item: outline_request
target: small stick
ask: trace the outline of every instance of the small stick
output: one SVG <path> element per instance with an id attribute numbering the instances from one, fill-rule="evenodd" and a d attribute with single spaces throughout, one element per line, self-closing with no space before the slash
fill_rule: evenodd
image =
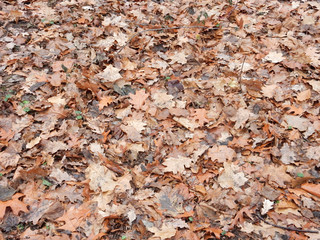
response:
<path id="1" fill-rule="evenodd" d="M 242 81 L 241 77 L 242 79 L 242 74 L 245 61 L 247 56 L 245 56 L 243 60 L 241 68 L 240 73 L 238 77 L 238 81 L 241 85 L 241 79 Z"/>
<path id="2" fill-rule="evenodd" d="M 272 226 L 278 228 L 286 230 L 299 232 L 310 233 L 319 233 L 318 231 L 310 230 L 306 230 L 294 228 L 282 226 L 271 223 L 262 218 L 262 217 L 258 211 L 257 210 L 256 215 L 256 216 L 261 220 L 267 224 Z"/>
<path id="3" fill-rule="evenodd" d="M 132 39 L 141 34 L 146 32 L 153 31 L 173 30 L 176 29 L 190 29 L 195 28 L 212 29 L 219 29 L 218 27 L 214 27 L 212 28 L 204 26 L 178 26 L 176 27 L 167 27 L 157 28 L 149 29 L 141 31 L 140 31 L 136 33 L 132 36 L 129 39 L 124 46 L 123 46 L 117 51 L 115 55 L 117 55 L 130 43 Z"/>

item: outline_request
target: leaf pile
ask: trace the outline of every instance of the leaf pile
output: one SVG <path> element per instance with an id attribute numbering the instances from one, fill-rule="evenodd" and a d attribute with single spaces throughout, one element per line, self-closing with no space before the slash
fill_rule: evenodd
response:
<path id="1" fill-rule="evenodd" d="M 0 96 L 1 100 L 0 125 L 0 213 L 2 238 L 11 239 L 171 239 L 320 239 L 319 233 L 294 231 L 295 229 L 317 231 L 320 223 L 319 144 L 320 115 L 319 111 L 320 89 L 319 1 L 307 1 L 254 0 L 246 1 L 162 1 L 56 0 L 45 1 L 7 0 L 0 3 Z M 258 218 L 260 214 L 275 225 L 290 227 L 291 231 L 270 225 Z"/>

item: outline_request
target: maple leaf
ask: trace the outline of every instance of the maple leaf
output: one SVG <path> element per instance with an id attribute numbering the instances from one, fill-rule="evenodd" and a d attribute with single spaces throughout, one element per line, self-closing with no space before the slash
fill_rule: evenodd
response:
<path id="1" fill-rule="evenodd" d="M 141 109 L 146 99 L 148 98 L 149 94 L 144 92 L 146 91 L 142 89 L 143 90 L 137 90 L 135 94 L 129 93 L 130 98 L 132 98 L 128 101 L 135 106 L 133 107 L 137 109 L 137 110 Z"/>
<path id="2" fill-rule="evenodd" d="M 6 208 L 9 207 L 12 209 L 13 214 L 18 215 L 20 211 L 24 212 L 28 212 L 27 204 L 26 204 L 18 199 L 23 196 L 25 195 L 21 193 L 15 193 L 17 194 L 13 195 L 11 200 L 5 201 L 0 201 L 0 219 L 3 219 L 4 216 L 6 211 Z"/>
<path id="3" fill-rule="evenodd" d="M 113 102 L 113 98 L 110 96 L 103 96 L 99 101 L 99 110 L 101 110 L 106 106 L 107 106 L 111 103 Z"/>

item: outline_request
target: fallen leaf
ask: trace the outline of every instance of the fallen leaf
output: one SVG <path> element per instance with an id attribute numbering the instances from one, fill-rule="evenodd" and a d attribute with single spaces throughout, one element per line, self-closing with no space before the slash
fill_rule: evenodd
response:
<path id="1" fill-rule="evenodd" d="M 297 96 L 297 100 L 300 101 L 304 101 L 310 99 L 311 95 L 311 90 L 309 89 L 307 90 L 306 90 L 302 92 L 300 92 Z"/>
<path id="2" fill-rule="evenodd" d="M 267 199 L 266 198 L 263 202 L 263 206 L 261 210 L 261 215 L 265 215 L 267 212 L 273 208 L 274 202 Z"/>
<path id="3" fill-rule="evenodd" d="M 149 94 L 144 92 L 146 91 L 142 89 L 143 90 L 137 90 L 135 94 L 129 93 L 129 95 L 131 99 L 129 101 L 132 105 L 133 103 L 133 107 L 138 110 L 141 109 L 146 99 L 148 98 Z"/>
<path id="4" fill-rule="evenodd" d="M 319 94 L 320 92 L 320 81 L 315 80 L 311 80 L 307 82 L 312 86 L 313 90 L 318 92 Z"/>
<path id="5" fill-rule="evenodd" d="M 99 101 L 99 108 L 100 112 L 104 107 L 106 107 L 112 103 L 113 102 L 113 98 L 110 96 L 103 96 Z"/>
<path id="6" fill-rule="evenodd" d="M 180 52 L 175 52 L 173 56 L 170 57 L 170 59 L 172 59 L 170 63 L 171 64 L 178 63 L 182 64 L 186 64 L 187 62 L 186 56 L 184 52 L 182 51 L 178 51 Z"/>
<path id="7" fill-rule="evenodd" d="M 172 237 L 176 234 L 177 230 L 177 227 L 174 226 L 170 223 L 172 222 L 164 222 L 160 228 L 154 227 L 147 227 L 148 231 L 152 232 L 154 234 L 153 237 L 156 237 L 162 239 L 160 240 L 164 240 Z"/>
<path id="8" fill-rule="evenodd" d="M 11 200 L 5 201 L 0 201 L 0 219 L 4 219 L 3 218 L 5 214 L 7 206 L 8 207 L 10 207 L 14 215 L 18 215 L 20 211 L 25 212 L 25 213 L 29 211 L 26 204 L 22 201 L 19 200 L 19 198 L 24 196 L 24 194 L 18 193 L 17 193 L 13 195 Z"/>
<path id="9" fill-rule="evenodd" d="M 238 167 L 238 166 L 228 162 L 224 162 L 224 165 L 223 172 L 219 175 L 218 180 L 219 185 L 223 188 L 232 188 L 236 191 L 240 191 L 240 187 L 244 185 L 249 179 L 245 177 L 243 171 L 242 173 Z"/>
<path id="10" fill-rule="evenodd" d="M 304 184 L 303 185 L 302 183 L 301 188 L 304 190 L 310 193 L 315 196 L 320 197 L 320 184 L 306 183 Z"/>
<path id="11" fill-rule="evenodd" d="M 185 170 L 185 167 L 188 168 L 190 167 L 193 160 L 192 158 L 182 157 L 184 156 L 179 156 L 177 157 L 169 157 L 164 160 L 163 165 L 164 165 L 167 167 L 163 170 L 166 172 L 173 172 L 174 174 L 181 173 Z"/>
<path id="12" fill-rule="evenodd" d="M 61 170 L 61 169 L 58 168 L 54 168 L 51 173 L 50 176 L 50 177 L 54 179 L 60 184 L 64 181 L 75 181 L 75 178 L 66 172 Z"/>
<path id="13" fill-rule="evenodd" d="M 5 169 L 6 168 L 10 166 L 16 166 L 19 161 L 21 157 L 20 156 L 15 148 L 15 147 L 9 145 L 4 151 L 0 152 L 0 166 Z"/>
<path id="14" fill-rule="evenodd" d="M 278 63 L 282 61 L 283 60 L 284 60 L 283 56 L 281 52 L 271 52 L 263 58 L 265 59 L 263 60 L 269 61 L 273 63 Z"/>
<path id="15" fill-rule="evenodd" d="M 91 211 L 88 205 L 90 204 L 86 203 L 83 204 L 79 206 L 75 206 L 75 205 L 68 208 L 67 209 L 62 216 L 56 219 L 57 223 L 61 221 L 65 223 L 59 227 L 61 229 L 68 230 L 72 232 L 75 231 L 78 227 L 83 226 L 83 221 L 90 215 Z"/>
<path id="16" fill-rule="evenodd" d="M 263 167 L 263 170 L 261 170 L 261 175 L 268 180 L 270 184 L 272 183 L 277 185 L 275 186 L 283 187 L 281 188 L 285 188 L 288 186 L 284 183 L 290 183 L 293 179 L 290 175 L 286 173 L 286 169 L 287 169 L 285 165 L 278 166 L 271 164 L 268 165 Z"/>
<path id="17" fill-rule="evenodd" d="M 280 151 L 282 155 L 280 160 L 285 164 L 287 164 L 294 163 L 296 159 L 296 155 L 294 151 L 291 149 L 287 143 L 285 143 L 281 149 L 280 150 Z"/>
<path id="18" fill-rule="evenodd" d="M 121 69 L 116 68 L 111 65 L 108 65 L 104 70 L 103 72 L 97 74 L 96 76 L 101 79 L 102 79 L 102 82 L 114 82 L 122 78 L 121 74 L 119 73 Z"/>
<path id="19" fill-rule="evenodd" d="M 313 159 L 318 160 L 320 159 L 320 154 L 319 156 L 320 150 L 320 146 L 316 146 L 312 147 L 309 147 L 307 150 L 306 155 L 309 159 Z"/>
<path id="20" fill-rule="evenodd" d="M 307 118 L 299 117 L 300 116 L 285 115 L 283 119 L 286 121 L 289 126 L 296 128 L 300 131 L 306 131 L 307 129 L 311 124 L 311 123 Z"/>
<path id="21" fill-rule="evenodd" d="M 161 92 L 157 92 L 153 94 L 152 94 L 151 98 L 154 100 L 154 104 L 158 107 L 162 109 L 164 108 L 168 108 L 169 109 L 174 106 L 174 102 L 171 100 L 174 98 L 172 95 L 168 95 L 166 92 L 163 92 L 159 91 Z"/>
<path id="22" fill-rule="evenodd" d="M 207 110 L 205 109 L 192 109 L 191 112 L 191 116 L 194 121 L 198 123 L 200 127 L 204 125 L 206 123 L 210 121 L 207 118 Z"/>
<path id="23" fill-rule="evenodd" d="M 215 145 L 210 148 L 209 148 L 208 152 L 208 156 L 213 160 L 218 160 L 218 162 L 224 162 L 228 160 L 232 160 L 236 155 L 236 153 L 233 149 L 223 145 Z"/>
<path id="24" fill-rule="evenodd" d="M 276 90 L 278 87 L 278 85 L 277 84 L 273 84 L 271 85 L 267 85 L 262 87 L 262 92 L 264 96 L 269 98 L 273 98 L 276 92 Z"/>

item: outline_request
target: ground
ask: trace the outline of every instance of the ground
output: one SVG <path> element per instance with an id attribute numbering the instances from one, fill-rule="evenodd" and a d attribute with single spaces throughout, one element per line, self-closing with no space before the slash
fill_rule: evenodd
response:
<path id="1" fill-rule="evenodd" d="M 0 239 L 151 239 L 155 240 L 206 239 L 319 239 L 320 207 L 320 119 L 319 115 L 320 85 L 319 75 L 320 59 L 319 1 L 248 0 L 172 1 L 165 0 L 143 1 L 89 0 L 3 0 L 0 4 L 0 180 Z"/>

